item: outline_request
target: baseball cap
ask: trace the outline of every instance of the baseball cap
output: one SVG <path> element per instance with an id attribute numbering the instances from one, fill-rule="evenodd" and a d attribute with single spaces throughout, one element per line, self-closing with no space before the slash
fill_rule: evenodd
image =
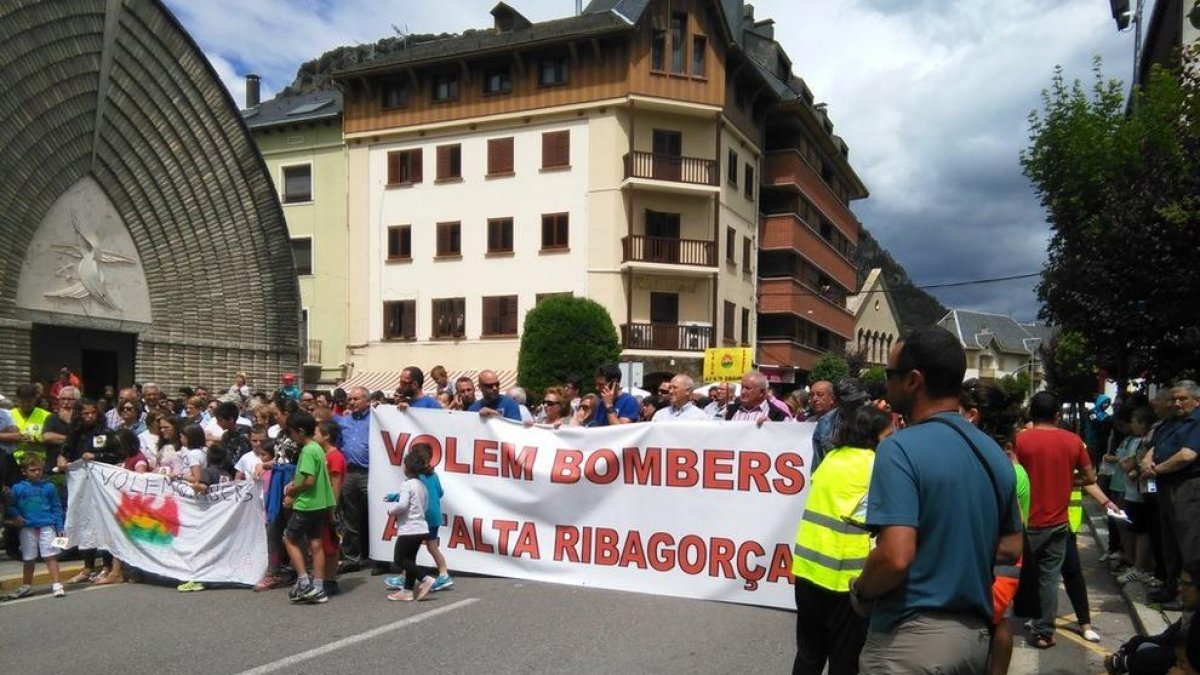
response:
<path id="1" fill-rule="evenodd" d="M 287 382 L 291 382 L 295 380 L 295 374 L 290 372 L 286 372 L 282 374 L 282 380 Z"/>

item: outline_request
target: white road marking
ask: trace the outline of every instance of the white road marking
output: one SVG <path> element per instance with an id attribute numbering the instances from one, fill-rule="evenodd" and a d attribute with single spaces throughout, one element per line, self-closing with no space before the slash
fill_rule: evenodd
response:
<path id="1" fill-rule="evenodd" d="M 32 602 L 46 600 L 54 600 L 63 601 L 68 599 L 73 595 L 81 593 L 114 588 L 119 588 L 123 584 L 108 584 L 99 586 L 93 585 L 77 587 L 73 588 L 68 586 L 66 589 L 67 593 L 65 598 L 57 598 L 48 591 L 18 599 L 12 600 L 4 600 L 0 602 L 0 606 L 9 607 Z"/>
<path id="2" fill-rule="evenodd" d="M 238 675 L 265 675 L 294 665 L 373 638 L 384 634 L 470 605 L 478 601 L 478 598 L 468 598 L 424 613 L 413 616 L 379 627 L 358 635 L 351 636 L 239 673 Z"/>

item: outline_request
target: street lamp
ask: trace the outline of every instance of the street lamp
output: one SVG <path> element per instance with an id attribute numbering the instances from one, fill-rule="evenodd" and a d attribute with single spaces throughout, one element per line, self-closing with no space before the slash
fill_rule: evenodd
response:
<path id="1" fill-rule="evenodd" d="M 1112 16 L 1120 32 L 1127 31 L 1131 23 L 1134 25 L 1135 37 L 1133 67 L 1133 84 L 1138 82 L 1141 53 L 1142 21 L 1144 5 L 1145 0 L 1137 0 L 1135 9 L 1130 12 L 1130 0 L 1110 0 L 1110 7 L 1112 11 Z M 1194 6 L 1192 12 L 1196 12 L 1198 8 Z"/>
<path id="2" fill-rule="evenodd" d="M 1023 346 L 1030 355 L 1030 359 L 1028 363 L 1017 368 L 1015 372 L 1027 367 L 1030 369 L 1029 375 L 1030 377 L 1029 396 L 1031 399 L 1034 393 L 1035 381 L 1034 377 L 1035 369 L 1038 364 L 1037 353 L 1037 349 L 1041 347 L 1042 337 L 1022 338 Z M 1033 348 L 1029 345 L 1033 343 Z"/>

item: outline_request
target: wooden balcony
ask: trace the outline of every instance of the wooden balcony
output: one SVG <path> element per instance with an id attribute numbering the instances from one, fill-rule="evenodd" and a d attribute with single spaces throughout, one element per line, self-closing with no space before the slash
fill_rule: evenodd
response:
<path id="1" fill-rule="evenodd" d="M 637 262 L 715 267 L 717 254 L 715 241 L 660 237 L 654 237 L 642 235 L 631 235 L 622 238 L 623 252 L 623 262 Z"/>
<path id="2" fill-rule="evenodd" d="M 638 350 L 702 352 L 712 345 L 712 328 L 708 326 L 689 326 L 673 324 L 649 323 L 630 323 L 621 326 L 623 348 Z"/>
<path id="3" fill-rule="evenodd" d="M 633 178 L 648 179 L 693 185 L 717 187 L 719 178 L 719 164 L 714 160 L 683 156 L 665 155 L 641 151 L 634 151 L 624 156 L 625 179 Z"/>

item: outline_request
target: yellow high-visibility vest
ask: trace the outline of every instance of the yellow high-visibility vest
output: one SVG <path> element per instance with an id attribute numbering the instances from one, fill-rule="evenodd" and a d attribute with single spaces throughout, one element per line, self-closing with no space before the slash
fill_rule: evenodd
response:
<path id="1" fill-rule="evenodd" d="M 1068 508 L 1068 516 L 1070 531 L 1077 534 L 1082 524 L 1083 516 L 1083 500 L 1082 489 L 1076 486 L 1071 493 Z"/>
<path id="2" fill-rule="evenodd" d="M 853 516 L 868 492 L 875 455 L 871 449 L 840 447 L 833 450 L 826 456 L 812 476 L 805 511 L 798 526 L 793 553 L 792 574 L 834 592 L 848 592 L 850 580 L 862 574 L 871 545 L 869 533 L 842 520 L 842 516 Z"/>

